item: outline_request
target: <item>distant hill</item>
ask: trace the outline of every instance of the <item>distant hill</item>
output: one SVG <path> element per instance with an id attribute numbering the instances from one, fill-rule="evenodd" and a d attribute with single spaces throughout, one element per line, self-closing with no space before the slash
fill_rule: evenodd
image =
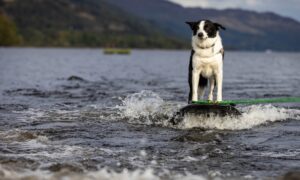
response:
<path id="1" fill-rule="evenodd" d="M 184 22 L 188 20 L 210 19 L 218 22 L 227 27 L 227 31 L 221 32 L 226 49 L 251 50 L 264 50 L 268 49 L 280 51 L 300 51 L 300 23 L 290 18 L 286 18 L 272 13 L 259 13 L 251 11 L 233 9 L 221 10 L 197 8 L 186 8 L 165 0 L 0 0 L 0 33 L 3 32 L 9 34 L 0 36 L 0 45 L 45 46 L 84 47 L 82 46 L 97 47 L 122 47 L 145 48 L 190 48 L 190 37 L 191 33 L 188 27 Z"/>
<path id="2" fill-rule="evenodd" d="M 19 34 L 23 37 L 22 45 L 27 46 L 93 46 L 116 47 L 128 47 L 151 48 L 181 48 L 186 47 L 186 43 L 179 39 L 167 35 L 158 30 L 153 29 L 151 23 L 129 14 L 117 7 L 107 3 L 102 0 L 0 0 L 0 12 L 11 19 L 16 24 Z"/>
<path id="3" fill-rule="evenodd" d="M 269 49 L 281 51 L 300 51 L 299 41 L 300 43 L 300 23 L 290 18 L 283 17 L 273 13 L 259 13 L 252 11 L 241 10 L 237 9 L 217 10 L 213 9 L 193 8 L 185 8 L 165 0 L 105 0 L 107 2 L 117 6 L 131 14 L 151 21 L 165 32 L 186 39 L 191 35 L 190 31 L 184 23 L 185 21 L 189 20 L 210 19 L 219 22 L 225 26 L 228 29 L 222 33 L 223 40 L 226 46 L 233 49 L 250 50 L 264 50 Z"/>

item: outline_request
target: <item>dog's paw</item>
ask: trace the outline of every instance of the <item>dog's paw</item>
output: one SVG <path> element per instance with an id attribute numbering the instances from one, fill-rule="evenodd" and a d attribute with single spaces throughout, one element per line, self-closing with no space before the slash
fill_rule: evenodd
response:
<path id="1" fill-rule="evenodd" d="M 217 100 L 213 102 L 216 104 L 218 104 L 222 102 L 223 101 L 219 101 Z"/>
<path id="2" fill-rule="evenodd" d="M 216 101 L 218 102 L 222 102 L 222 98 L 217 98 Z"/>

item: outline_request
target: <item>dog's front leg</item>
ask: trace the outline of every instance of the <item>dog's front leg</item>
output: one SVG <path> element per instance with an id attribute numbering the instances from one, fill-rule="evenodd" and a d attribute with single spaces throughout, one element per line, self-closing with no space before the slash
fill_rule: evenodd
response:
<path id="1" fill-rule="evenodd" d="M 223 76 L 223 72 L 221 69 L 216 75 L 217 92 L 217 100 L 218 102 L 222 101 L 222 92 Z"/>
<path id="2" fill-rule="evenodd" d="M 193 69 L 192 74 L 192 101 L 197 101 L 198 99 L 198 88 L 199 84 L 200 72 L 202 71 L 195 69 Z"/>

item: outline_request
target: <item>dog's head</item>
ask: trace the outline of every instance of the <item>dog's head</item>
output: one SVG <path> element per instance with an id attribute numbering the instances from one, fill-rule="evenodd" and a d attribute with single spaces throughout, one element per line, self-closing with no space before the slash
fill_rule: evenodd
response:
<path id="1" fill-rule="evenodd" d="M 209 20 L 200 20 L 202 21 L 190 22 L 185 22 L 189 25 L 193 32 L 193 36 L 196 37 L 201 40 L 204 40 L 208 38 L 215 38 L 219 29 L 221 29 L 225 30 L 225 27 L 218 23 L 213 22 Z"/>

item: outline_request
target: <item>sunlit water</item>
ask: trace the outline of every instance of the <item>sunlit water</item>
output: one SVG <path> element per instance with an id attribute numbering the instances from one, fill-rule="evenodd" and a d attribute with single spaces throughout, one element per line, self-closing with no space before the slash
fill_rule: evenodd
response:
<path id="1" fill-rule="evenodd" d="M 173 125 L 170 121 L 176 111 L 186 105 L 188 92 L 187 75 L 189 51 L 148 51 L 134 50 L 131 55 L 103 55 L 100 49 L 33 49 L 1 48 L 0 53 L 0 177 L 10 179 L 32 178 L 57 179 L 67 178 L 76 179 L 126 179 L 134 180 L 143 179 L 147 180 L 158 179 L 240 179 L 278 177 L 290 171 L 297 171 L 300 166 L 300 104 L 283 104 L 243 106 L 236 107 L 243 113 L 241 117 L 206 117 L 186 116 L 180 124 Z M 227 52 L 224 64 L 224 98 L 229 99 L 300 96 L 300 53 L 271 53 Z"/>

